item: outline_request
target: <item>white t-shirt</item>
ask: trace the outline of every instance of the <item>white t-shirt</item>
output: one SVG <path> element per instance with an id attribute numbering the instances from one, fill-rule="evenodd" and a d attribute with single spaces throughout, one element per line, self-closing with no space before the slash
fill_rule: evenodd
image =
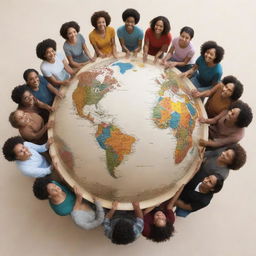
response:
<path id="1" fill-rule="evenodd" d="M 64 68 L 63 59 L 64 61 L 64 55 L 61 53 L 56 53 L 55 60 L 55 61 L 56 62 L 52 63 L 45 61 L 42 62 L 40 67 L 42 74 L 46 77 L 50 77 L 52 76 L 56 78 L 57 80 L 62 81 L 63 81 L 69 78 L 70 76 Z"/>

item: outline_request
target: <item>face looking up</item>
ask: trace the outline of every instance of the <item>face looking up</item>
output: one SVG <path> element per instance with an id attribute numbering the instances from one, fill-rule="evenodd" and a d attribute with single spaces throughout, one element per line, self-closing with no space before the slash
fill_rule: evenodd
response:
<path id="1" fill-rule="evenodd" d="M 212 49 L 208 49 L 205 53 L 204 56 L 206 64 L 207 63 L 214 63 L 214 61 L 216 57 L 216 50 L 214 48 L 210 48 Z"/>
<path id="2" fill-rule="evenodd" d="M 27 85 L 32 89 L 36 89 L 38 88 L 40 83 L 39 78 L 40 77 L 36 74 L 38 73 L 36 73 L 32 71 L 32 72 L 29 73 L 27 79 Z"/>
<path id="3" fill-rule="evenodd" d="M 16 156 L 16 160 L 24 161 L 28 159 L 31 155 L 31 154 L 27 147 L 22 144 L 18 143 L 20 144 L 15 145 L 14 149 L 13 150 L 13 151 Z"/>
<path id="4" fill-rule="evenodd" d="M 159 227 L 162 227 L 166 225 L 166 215 L 161 211 L 157 211 L 154 215 L 154 224 Z"/>
<path id="5" fill-rule="evenodd" d="M 106 30 L 106 21 L 104 17 L 99 17 L 97 21 L 97 29 L 102 32 Z"/>
<path id="6" fill-rule="evenodd" d="M 241 110 L 238 108 L 234 108 L 230 110 L 229 110 L 226 116 L 226 120 L 231 121 L 229 122 L 235 123 L 237 120 L 239 114 Z"/>
<path id="7" fill-rule="evenodd" d="M 47 191 L 49 195 L 49 198 L 53 197 L 61 193 L 61 191 L 62 191 L 60 187 L 53 183 L 49 183 L 48 185 L 47 183 Z"/>
<path id="8" fill-rule="evenodd" d="M 162 20 L 158 20 L 155 25 L 154 27 L 154 31 L 157 35 L 161 35 L 164 29 L 164 24 Z"/>
<path id="9" fill-rule="evenodd" d="M 217 182 L 217 177 L 215 175 L 211 175 L 209 176 L 204 178 L 204 180 L 202 181 L 201 188 L 202 186 L 205 190 L 209 191 L 213 191 L 215 186 Z"/>
<path id="10" fill-rule="evenodd" d="M 221 153 L 221 155 L 217 158 L 227 165 L 231 164 L 233 161 L 235 157 L 235 153 L 233 149 L 229 149 Z"/>
<path id="11" fill-rule="evenodd" d="M 235 85 L 232 83 L 228 83 L 224 85 L 222 90 L 221 95 L 223 98 L 227 98 L 231 97 L 234 91 L 234 89 Z"/>
<path id="12" fill-rule="evenodd" d="M 15 120 L 20 127 L 23 127 L 30 123 L 30 121 L 29 114 L 21 110 L 18 110 L 16 111 L 14 116 Z"/>
<path id="13" fill-rule="evenodd" d="M 31 93 L 30 91 L 25 91 L 22 97 L 22 104 L 25 106 L 32 106 L 34 103 L 34 97 Z"/>

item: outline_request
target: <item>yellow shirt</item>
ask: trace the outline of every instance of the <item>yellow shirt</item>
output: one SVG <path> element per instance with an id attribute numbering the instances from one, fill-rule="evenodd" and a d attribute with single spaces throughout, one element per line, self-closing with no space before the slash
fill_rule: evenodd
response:
<path id="1" fill-rule="evenodd" d="M 115 32 L 114 28 L 110 27 L 107 26 L 106 29 L 105 37 L 103 39 L 101 36 L 95 29 L 89 34 L 89 39 L 92 45 L 96 45 L 100 51 L 104 54 L 112 54 L 113 50 L 112 40 L 115 36 Z"/>

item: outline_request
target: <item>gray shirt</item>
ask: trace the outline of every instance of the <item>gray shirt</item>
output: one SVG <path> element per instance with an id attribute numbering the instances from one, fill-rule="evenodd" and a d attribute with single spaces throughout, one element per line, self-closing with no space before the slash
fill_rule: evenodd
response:
<path id="1" fill-rule="evenodd" d="M 229 173 L 229 169 L 228 167 L 218 166 L 217 161 L 217 159 L 221 153 L 225 151 L 227 148 L 228 147 L 223 147 L 215 150 L 207 151 L 206 152 L 204 156 L 205 156 L 205 158 L 200 168 L 203 172 L 207 173 L 208 176 L 214 174 L 218 173 L 219 174 L 225 179 L 228 177 Z"/>
<path id="2" fill-rule="evenodd" d="M 74 45 L 69 44 L 67 41 L 64 43 L 63 48 L 66 55 L 67 56 L 72 56 L 73 60 L 76 62 L 80 63 L 87 62 L 89 59 L 87 55 L 85 55 L 83 48 L 84 43 L 85 45 L 85 40 L 83 36 L 81 34 L 77 34 L 77 43 Z"/>
<path id="3" fill-rule="evenodd" d="M 100 225 L 101 225 L 104 219 L 104 211 L 101 205 L 97 200 L 95 203 L 96 208 L 96 212 L 95 212 L 92 210 L 84 211 L 86 210 L 73 210 L 71 213 L 72 218 L 76 224 L 82 228 L 87 230 L 95 228 Z"/>

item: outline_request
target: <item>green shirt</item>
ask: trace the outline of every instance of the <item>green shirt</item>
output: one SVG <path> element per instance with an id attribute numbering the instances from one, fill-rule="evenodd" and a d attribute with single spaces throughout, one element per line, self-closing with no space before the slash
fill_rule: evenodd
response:
<path id="1" fill-rule="evenodd" d="M 51 182 L 55 184 L 58 186 L 66 193 L 66 197 L 64 201 L 62 203 L 55 205 L 57 204 L 53 204 L 49 201 L 51 207 L 54 211 L 57 214 L 61 216 L 65 216 L 70 214 L 72 211 L 75 204 L 76 198 L 75 194 L 66 187 L 55 181 L 53 181 Z"/>

